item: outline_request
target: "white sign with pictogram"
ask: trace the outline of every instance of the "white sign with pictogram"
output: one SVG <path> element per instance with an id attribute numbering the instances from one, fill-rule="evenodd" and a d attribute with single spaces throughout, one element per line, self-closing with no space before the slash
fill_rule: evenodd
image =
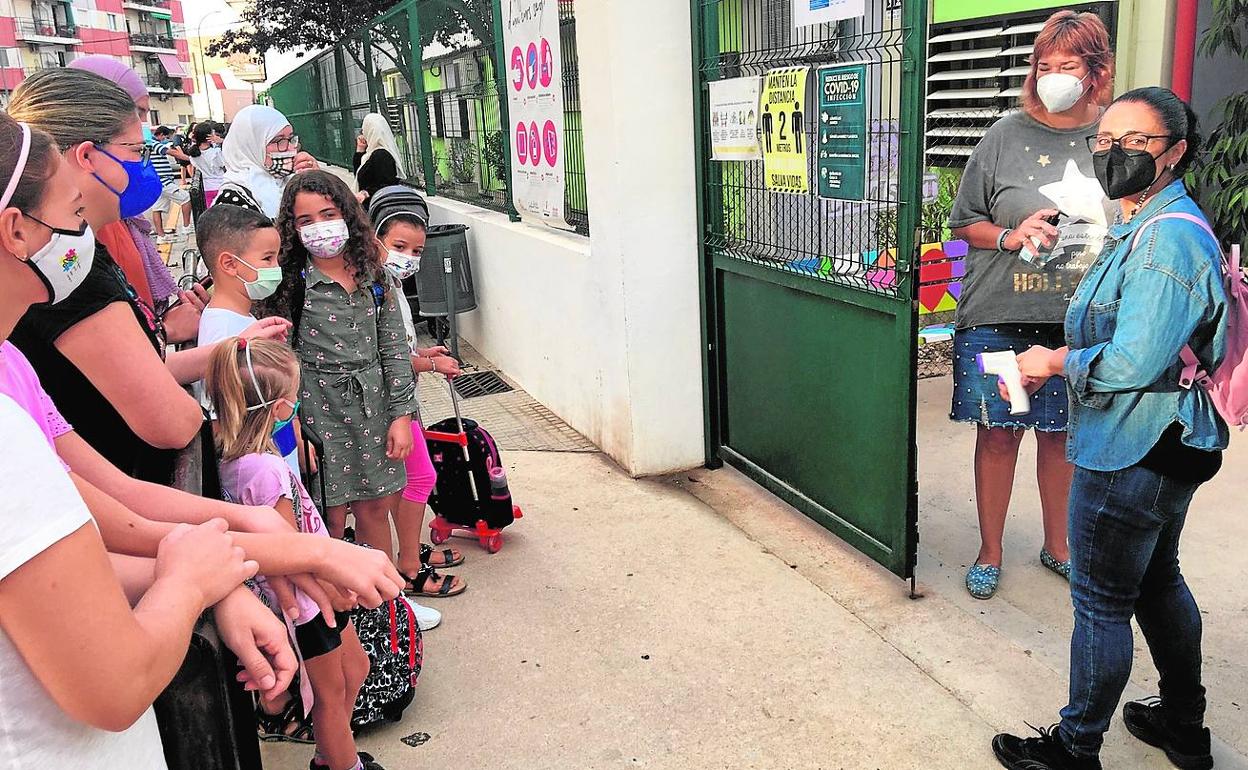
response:
<path id="1" fill-rule="evenodd" d="M 557 0 L 508 0 L 505 9 L 504 41 L 508 64 L 507 85 L 509 106 L 512 165 L 511 183 L 514 202 L 521 215 L 539 217 L 553 226 L 568 227 L 564 217 L 565 184 L 564 159 L 565 145 L 562 64 L 560 40 L 559 7 Z"/>

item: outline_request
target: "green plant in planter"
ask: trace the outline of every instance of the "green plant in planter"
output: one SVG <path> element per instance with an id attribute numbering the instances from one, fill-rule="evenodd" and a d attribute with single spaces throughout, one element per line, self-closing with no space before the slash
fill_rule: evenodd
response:
<path id="1" fill-rule="evenodd" d="M 476 150 L 471 141 L 463 140 L 454 140 L 449 143 L 449 169 L 453 181 L 459 184 L 471 184 L 476 181 L 476 173 L 477 163 Z"/>
<path id="2" fill-rule="evenodd" d="M 873 215 L 872 222 L 872 244 L 875 249 L 882 250 L 895 248 L 897 244 L 897 237 L 898 219 L 896 205 L 887 205 L 876 210 Z"/>
<path id="3" fill-rule="evenodd" d="M 485 135 L 482 151 L 485 164 L 492 173 L 492 178 L 500 182 L 506 181 L 506 166 L 504 154 L 503 133 L 499 131 L 492 131 Z"/>
<path id="4" fill-rule="evenodd" d="M 1248 91 L 1242 91 L 1226 97 L 1219 105 L 1221 120 L 1208 134 L 1206 143 L 1186 181 L 1225 244 L 1248 243 Z M 1248 42 L 1244 38 L 1248 22 L 1248 0 L 1216 0 L 1210 25 L 1202 37 L 1199 48 L 1201 55 L 1212 56 L 1224 49 L 1248 59 Z"/>

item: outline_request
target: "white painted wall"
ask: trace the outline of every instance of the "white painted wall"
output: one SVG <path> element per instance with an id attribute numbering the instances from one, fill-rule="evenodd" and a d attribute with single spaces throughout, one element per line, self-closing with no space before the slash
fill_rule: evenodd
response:
<path id="1" fill-rule="evenodd" d="M 468 237 L 478 309 L 459 316 L 459 334 L 535 398 L 601 447 L 603 443 L 602 382 L 610 348 L 622 338 L 611 330 L 617 324 L 603 312 L 606 288 L 594 273 L 589 239 L 540 226 L 509 222 L 508 216 L 437 196 L 429 199 L 432 224 L 461 223 L 469 225 Z M 631 467 L 628 456 L 614 455 L 625 467 Z"/>
<path id="2" fill-rule="evenodd" d="M 577 28 L 592 248 L 596 270 L 606 289 L 602 311 L 621 321 L 622 341 L 615 342 L 603 374 L 604 420 L 602 430 L 604 449 L 635 459 L 629 470 L 645 475 L 700 464 L 704 459 L 698 280 L 696 191 L 693 109 L 691 21 L 688 4 L 663 0 L 578 3 Z"/>

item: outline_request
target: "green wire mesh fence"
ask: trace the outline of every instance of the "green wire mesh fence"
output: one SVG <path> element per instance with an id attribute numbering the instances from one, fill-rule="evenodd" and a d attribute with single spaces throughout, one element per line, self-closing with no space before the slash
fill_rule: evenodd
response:
<path id="1" fill-rule="evenodd" d="M 426 190 L 431 180 L 437 194 L 497 211 L 511 211 L 510 154 L 504 131 L 504 94 L 500 92 L 494 41 L 501 29 L 482 30 L 482 40 L 468 39 L 448 53 L 425 59 L 419 41 L 411 40 L 413 15 L 430 5 L 423 0 L 407 0 L 276 82 L 268 91 L 272 104 L 288 116 L 305 149 L 322 160 L 351 170 L 362 119 L 371 111 L 385 115 L 395 135 L 405 179 Z M 567 222 L 579 233 L 588 234 L 589 226 L 573 0 L 558 0 L 563 57 L 563 87 L 566 139 L 565 165 Z M 422 145 L 430 148 L 430 159 L 423 158 Z M 434 179 L 425 179 L 431 168 Z"/>
<path id="2" fill-rule="evenodd" d="M 774 69 L 809 66 L 804 93 L 784 117 L 798 144 L 804 146 L 810 190 L 796 195 L 768 188 L 763 160 L 703 164 L 708 209 L 706 242 L 709 249 L 721 255 L 802 274 L 811 278 L 888 296 L 905 296 L 910 273 L 896 269 L 900 171 L 898 158 L 904 30 L 896 2 L 868 2 L 865 16 L 841 22 L 795 27 L 792 18 L 793 0 L 699 0 L 708 52 L 701 60 L 702 77 L 709 82 L 749 76 L 764 76 Z M 838 200 L 819 196 L 821 136 L 818 74 L 821 67 L 839 64 L 862 66 L 861 82 L 868 84 L 865 100 L 865 161 L 861 200 Z M 768 135 L 768 115 L 762 118 L 764 138 Z"/>

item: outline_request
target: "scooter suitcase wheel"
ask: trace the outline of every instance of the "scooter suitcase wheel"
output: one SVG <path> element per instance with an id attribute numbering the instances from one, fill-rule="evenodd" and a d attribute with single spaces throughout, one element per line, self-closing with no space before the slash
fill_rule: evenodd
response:
<path id="1" fill-rule="evenodd" d="M 503 545 L 503 538 L 502 534 L 495 534 L 484 540 L 482 544 L 489 553 L 498 553 L 501 549 Z"/>
<path id="2" fill-rule="evenodd" d="M 451 531 L 442 528 L 436 525 L 436 523 L 430 526 L 430 539 L 433 545 L 441 545 L 451 538 Z"/>

